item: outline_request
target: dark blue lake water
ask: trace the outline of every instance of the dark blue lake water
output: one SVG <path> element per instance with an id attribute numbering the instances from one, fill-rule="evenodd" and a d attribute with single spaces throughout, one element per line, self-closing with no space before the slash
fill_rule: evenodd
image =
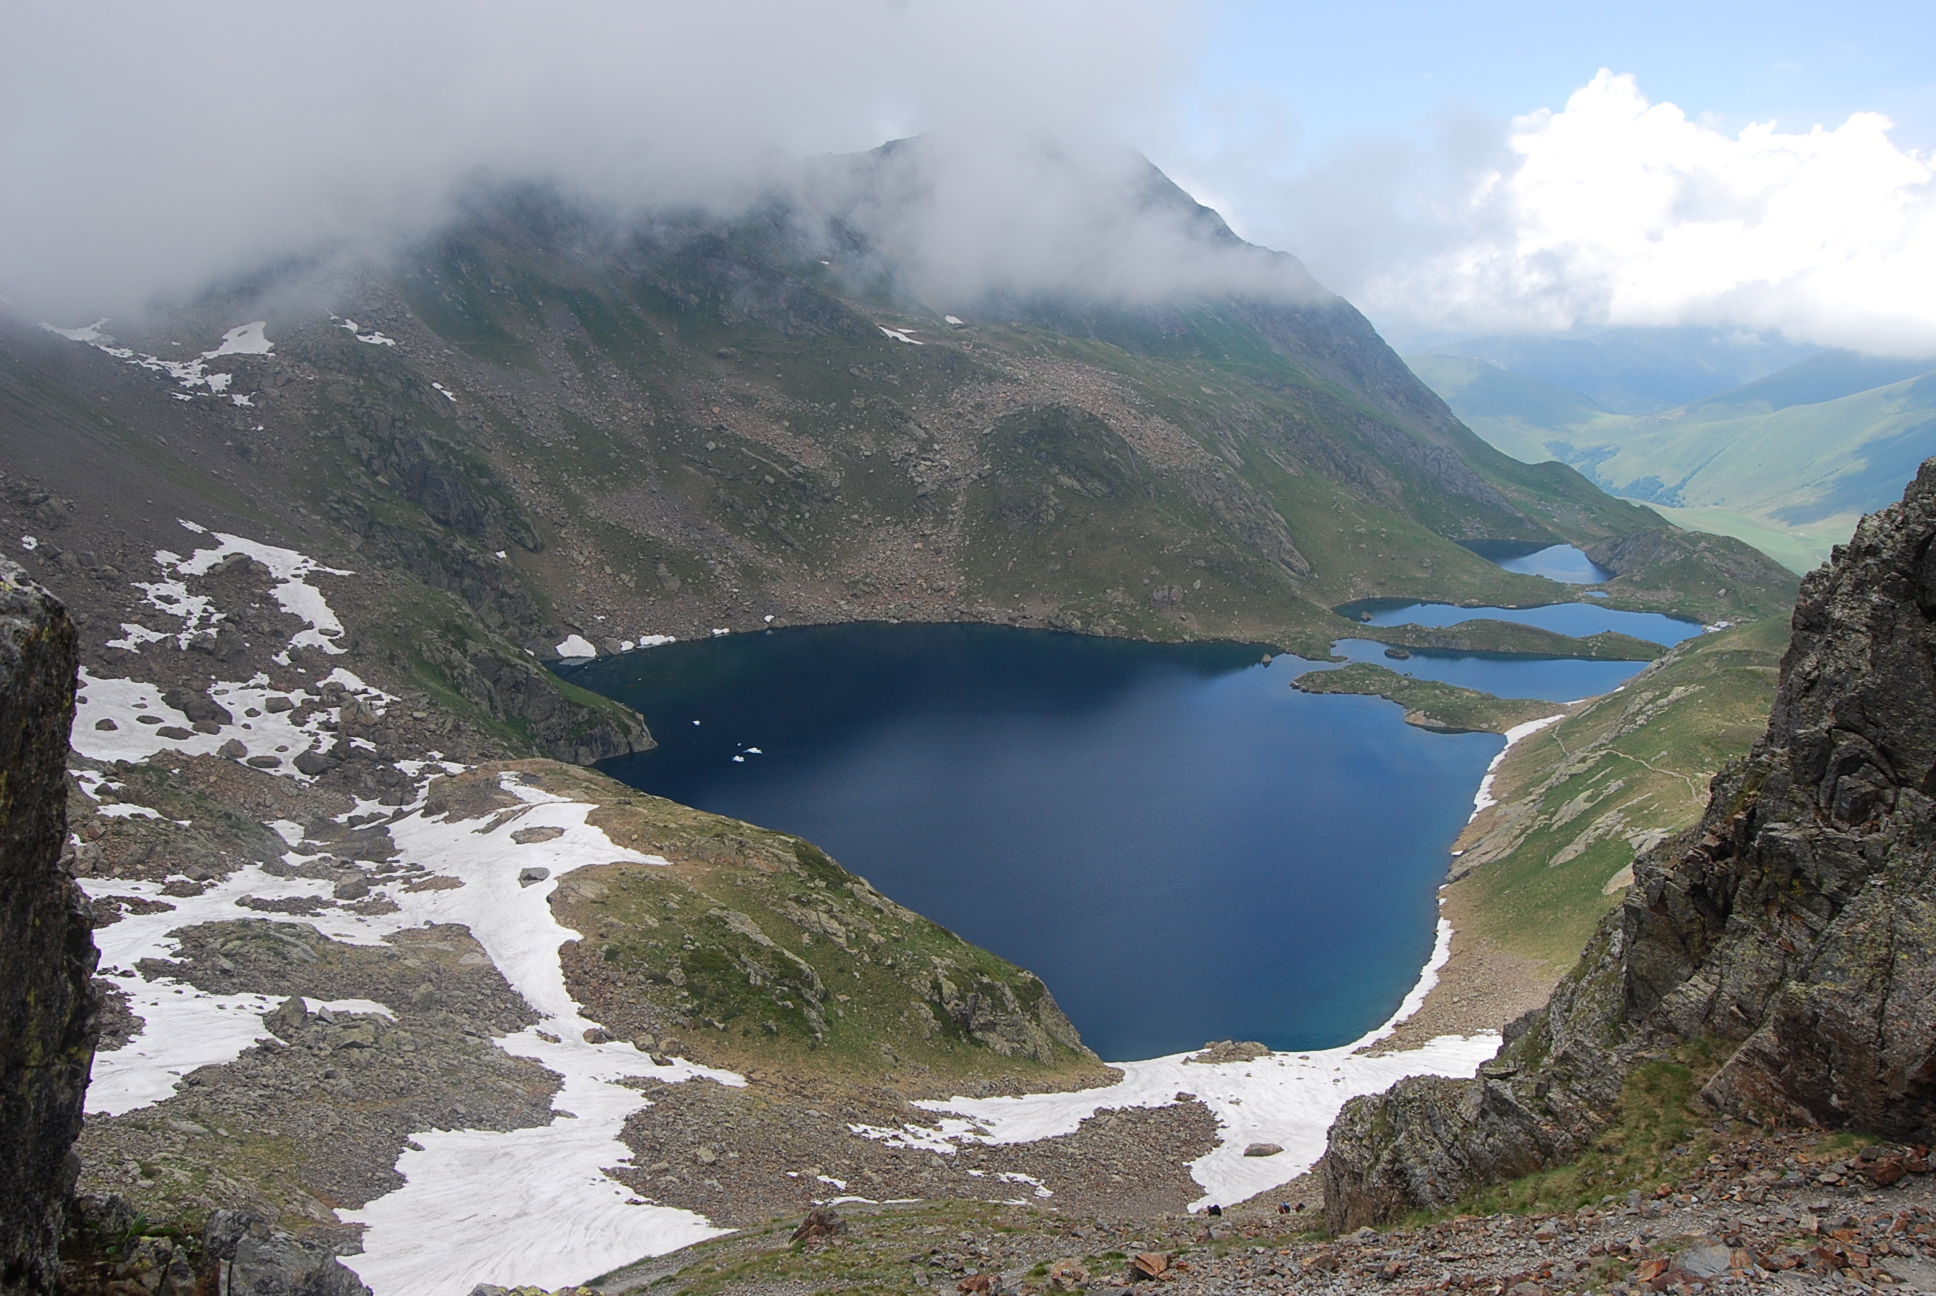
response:
<path id="1" fill-rule="evenodd" d="M 1498 736 L 1429 734 L 1402 724 L 1401 709 L 1381 699 L 1301 694 L 1287 685 L 1314 663 L 1229 645 L 1156 645 L 982 626 L 856 625 L 794 629 L 670 645 L 566 669 L 568 679 L 632 704 L 651 721 L 659 749 L 607 763 L 608 772 L 643 790 L 813 839 L 890 896 L 1043 976 L 1092 1046 L 1109 1059 L 1155 1057 L 1230 1036 L 1297 1050 L 1346 1043 L 1387 1018 L 1415 982 L 1435 939 L 1436 889 Z"/>

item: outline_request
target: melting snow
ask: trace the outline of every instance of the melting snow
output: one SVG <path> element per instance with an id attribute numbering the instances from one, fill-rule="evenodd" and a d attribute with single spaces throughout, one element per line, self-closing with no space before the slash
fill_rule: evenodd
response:
<path id="1" fill-rule="evenodd" d="M 926 344 L 911 336 L 906 330 L 900 330 L 877 325 L 883 334 L 894 340 L 919 346 Z"/>
<path id="2" fill-rule="evenodd" d="M 154 881 L 86 879 L 89 896 L 143 899 L 166 906 L 151 914 L 128 914 L 97 932 L 104 975 L 125 992 L 144 1026 L 123 1049 L 98 1054 L 87 1110 L 115 1115 L 163 1100 L 192 1069 L 231 1061 L 253 1044 L 273 1038 L 261 1019 L 280 1002 L 271 995 L 212 995 L 166 976 L 150 980 L 136 969 L 144 959 L 168 959 L 179 952 L 176 934 L 199 924 L 245 918 L 313 926 L 329 939 L 375 945 L 398 931 L 449 922 L 467 927 L 508 981 L 543 1020 L 495 1043 L 510 1054 L 533 1059 L 562 1078 L 550 1125 L 508 1132 L 418 1131 L 397 1165 L 406 1185 L 340 1217 L 367 1226 L 363 1253 L 345 1261 L 383 1296 L 429 1296 L 486 1282 L 561 1285 L 645 1254 L 664 1252 L 722 1232 L 693 1212 L 645 1204 L 605 1171 L 631 1162 L 619 1135 L 628 1117 L 651 1102 L 645 1093 L 622 1082 L 642 1077 L 671 1082 L 703 1078 L 735 1087 L 745 1083 L 738 1075 L 677 1060 L 661 1066 L 627 1042 L 589 1043 L 592 1026 L 569 995 L 560 960 L 561 946 L 580 937 L 554 920 L 548 902 L 557 878 L 579 867 L 616 862 L 663 865 L 666 860 L 620 847 L 587 821 L 592 808 L 505 777 L 501 784 L 521 805 L 485 820 L 431 819 L 414 810 L 389 826 L 401 859 L 461 883 L 453 889 L 406 891 L 394 882 L 379 883 L 372 893 L 398 906 L 384 915 L 334 905 L 317 879 L 273 876 L 252 863 L 193 897 L 166 897 Z M 288 916 L 244 906 L 241 900 L 315 896 L 325 907 L 311 916 Z M 394 1016 L 381 1002 L 305 1000 L 312 1009 Z M 512 836 L 519 828 L 559 828 L 556 839 L 520 844 Z M 549 880 L 521 886 L 518 873 L 534 864 L 550 869 Z M 288 843 L 301 841 L 301 826 L 283 820 L 273 825 Z"/>
<path id="3" fill-rule="evenodd" d="M 207 362 L 226 355 L 265 355 L 273 352 L 273 344 L 264 334 L 266 321 L 254 321 L 227 330 L 215 348 L 201 353 L 199 358 L 183 361 L 166 360 L 115 345 L 112 337 L 102 327 L 107 321 L 103 319 L 82 328 L 64 329 L 42 323 L 41 328 L 63 337 L 90 345 L 108 355 L 145 369 L 166 374 L 186 389 L 205 388 L 211 394 L 223 394 L 233 381 L 233 375 L 226 372 L 208 372 Z M 172 393 L 179 400 L 193 399 L 189 393 Z"/>
<path id="4" fill-rule="evenodd" d="M 373 330 L 367 334 L 360 332 L 360 327 L 355 321 L 331 315 L 332 322 L 349 331 L 360 342 L 374 345 L 395 347 L 396 342 L 379 331 Z"/>
<path id="5" fill-rule="evenodd" d="M 345 630 L 321 593 L 305 579 L 318 573 L 340 576 L 353 576 L 351 571 L 327 567 L 296 550 L 267 545 L 225 533 L 212 533 L 217 547 L 200 550 L 185 560 L 167 561 L 174 556 L 157 553 L 156 563 L 187 575 L 203 575 L 231 554 L 241 553 L 265 565 L 278 582 L 270 592 L 284 611 L 309 623 L 310 629 L 299 633 L 290 640 L 289 650 L 315 646 L 327 654 L 341 655 L 347 651 L 334 642 Z M 205 528 L 184 521 L 181 525 L 199 534 L 210 534 Z M 276 658 L 284 665 L 289 664 L 287 651 Z"/>
<path id="6" fill-rule="evenodd" d="M 456 403 L 458 399 L 454 392 L 446 388 L 440 383 L 436 382 L 432 382 L 431 386 L 453 403 Z"/>
<path id="7" fill-rule="evenodd" d="M 214 350 L 203 353 L 206 359 L 229 354 L 269 354 L 273 349 L 273 345 L 264 334 L 266 321 L 256 321 L 230 329 L 225 333 L 221 342 Z"/>
<path id="8" fill-rule="evenodd" d="M 967 1141 L 994 1144 L 1024 1143 L 1073 1133 L 1084 1120 L 1105 1109 L 1162 1107 L 1176 1103 L 1179 1092 L 1196 1096 L 1218 1121 L 1219 1146 L 1190 1164 L 1192 1176 L 1205 1191 L 1190 1209 L 1239 1201 L 1281 1185 L 1307 1170 L 1321 1155 L 1330 1123 L 1349 1098 L 1378 1092 L 1409 1075 L 1469 1076 L 1498 1050 L 1498 1033 L 1439 1037 L 1418 1048 L 1375 1055 L 1359 1051 L 1384 1038 L 1422 1003 L 1450 951 L 1451 926 L 1441 920 L 1434 954 L 1417 984 L 1391 1020 L 1359 1041 L 1335 1048 L 1298 1053 L 1273 1053 L 1257 1059 L 1225 1063 L 1194 1063 L 1188 1053 L 1117 1065 L 1125 1074 L 1115 1085 L 1082 1091 L 981 1099 L 963 1097 L 915 1103 L 943 1117 L 934 1128 L 911 1126 L 898 1131 L 850 1124 L 852 1132 L 899 1147 L 950 1153 Z M 1286 1150 L 1272 1157 L 1245 1157 L 1243 1151 L 1252 1142 L 1274 1142 Z"/>
<path id="9" fill-rule="evenodd" d="M 1493 780 L 1508 751 L 1519 741 L 1565 718 L 1565 712 L 1511 726 L 1505 733 L 1506 744 L 1488 765 L 1475 795 L 1473 812 L 1468 821 L 1497 802 L 1492 795 Z"/>
<path id="10" fill-rule="evenodd" d="M 561 658 L 589 658 L 598 656 L 596 647 L 581 635 L 574 633 L 559 642 L 554 649 L 555 655 Z"/>

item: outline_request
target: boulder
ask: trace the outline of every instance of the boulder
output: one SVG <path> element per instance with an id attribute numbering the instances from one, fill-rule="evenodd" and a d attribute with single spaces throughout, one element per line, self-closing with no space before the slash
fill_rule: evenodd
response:
<path id="1" fill-rule="evenodd" d="M 0 1289 L 12 1296 L 53 1292 L 57 1281 L 58 1243 L 76 1167 L 71 1148 L 80 1128 L 83 1098 L 97 1035 L 92 975 L 97 959 L 87 904 L 62 857 L 66 831 L 66 764 L 77 668 L 77 633 L 63 606 L 11 564 L 0 559 L 0 988 L 0 1165 Z"/>

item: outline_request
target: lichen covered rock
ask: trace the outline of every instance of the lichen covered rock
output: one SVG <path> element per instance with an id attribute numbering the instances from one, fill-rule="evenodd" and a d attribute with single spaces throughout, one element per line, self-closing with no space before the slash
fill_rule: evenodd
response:
<path id="1" fill-rule="evenodd" d="M 71 1147 L 78 1132 L 94 1040 L 94 1001 L 89 987 L 96 956 L 84 901 L 61 857 L 66 828 L 65 772 L 77 663 L 76 630 L 61 605 L 10 564 L 0 560 L 0 1294 L 52 1291 L 64 1200 L 73 1178 Z"/>

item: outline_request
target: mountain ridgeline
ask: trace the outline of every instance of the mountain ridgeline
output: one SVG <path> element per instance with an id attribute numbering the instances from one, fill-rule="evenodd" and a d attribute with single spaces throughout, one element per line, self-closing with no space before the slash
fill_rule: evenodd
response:
<path id="1" fill-rule="evenodd" d="M 586 760 L 645 742 L 634 720 L 557 689 L 530 661 L 573 634 L 607 652 L 644 636 L 864 618 L 992 621 L 1156 638 L 1231 636 L 1320 651 L 1342 628 L 1327 608 L 1354 598 L 1394 595 L 1527 604 L 1564 596 L 1550 581 L 1502 572 L 1458 541 L 1593 542 L 1651 529 L 1682 543 L 1648 510 L 1609 500 L 1569 468 L 1522 465 L 1467 432 L 1346 303 L 1315 286 L 1291 258 L 1250 246 L 1140 159 L 1111 199 L 1132 215 L 1075 233 L 1100 288 L 1039 290 L 990 270 L 969 279 L 934 271 L 933 244 L 906 237 L 935 186 L 917 140 L 837 162 L 808 197 L 775 198 L 729 219 L 686 210 L 617 222 L 538 188 L 503 188 L 475 197 L 457 223 L 383 266 L 320 282 L 286 270 L 137 327 L 105 322 L 89 347 L 14 320 L 0 335 L 0 434 L 26 493 L 52 485 L 83 514 L 140 529 L 190 515 L 357 557 L 393 626 L 371 648 L 527 747 Z M 1789 579 L 1743 550 L 1725 578 L 1693 554 L 1669 587 L 1635 568 L 1610 585 L 1611 604 L 1717 615 L 1780 607 Z M 271 350 L 197 358 L 226 328 L 260 317 Z M 1187 270 L 1145 283 L 1122 270 L 1160 251 Z M 220 382 L 172 381 L 168 364 L 208 366 Z"/>
<path id="2" fill-rule="evenodd" d="M 1681 339 L 1682 331 L 1663 331 L 1659 344 L 1686 339 L 1691 370 L 1649 402 L 1639 393 L 1609 394 L 1610 374 L 1546 363 L 1542 353 L 1464 345 L 1457 354 L 1414 355 L 1408 362 L 1470 426 L 1496 446 L 1529 462 L 1556 460 L 1574 465 L 1612 493 L 1672 511 L 1676 520 L 1743 538 L 1805 571 L 1848 535 L 1860 514 L 1885 506 L 1936 447 L 1936 358 L 1875 357 L 1835 350 L 1805 355 L 1776 369 L 1703 367 L 1700 338 Z M 1744 346 L 1734 359 L 1767 361 L 1785 350 Z M 1583 341 L 1569 346 L 1596 355 Z"/>

